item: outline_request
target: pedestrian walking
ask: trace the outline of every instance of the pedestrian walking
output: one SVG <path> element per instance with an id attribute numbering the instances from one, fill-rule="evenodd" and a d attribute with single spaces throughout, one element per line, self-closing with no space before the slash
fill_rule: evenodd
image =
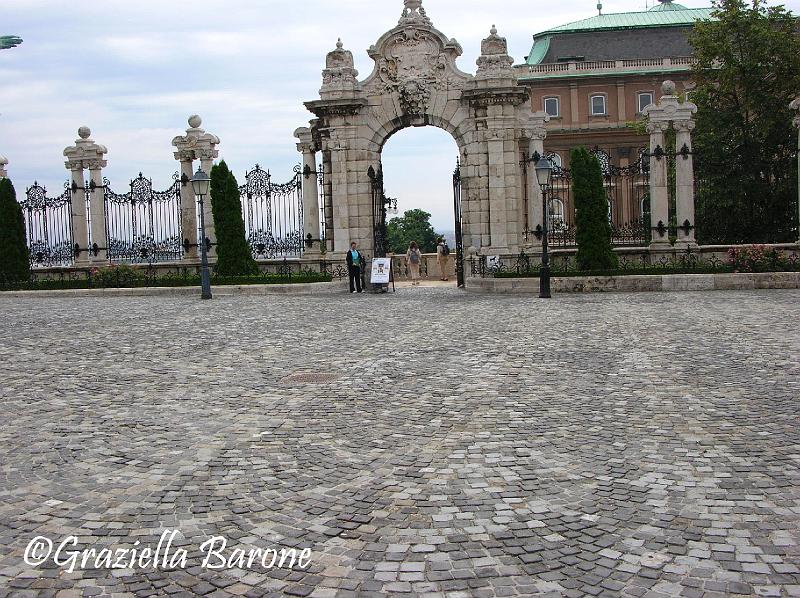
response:
<path id="1" fill-rule="evenodd" d="M 419 286 L 420 270 L 422 255 L 416 242 L 412 241 L 409 246 L 406 256 L 406 264 L 410 273 L 412 282 L 412 286 Z"/>
<path id="2" fill-rule="evenodd" d="M 448 273 L 450 249 L 443 237 L 439 237 L 437 241 L 437 260 L 439 267 L 441 276 L 440 280 L 444 281 L 448 281 Z"/>
<path id="3" fill-rule="evenodd" d="M 364 257 L 358 249 L 356 242 L 352 242 L 351 247 L 347 254 L 346 258 L 348 269 L 350 293 L 356 292 L 363 293 L 362 282 L 362 273 L 364 265 Z"/>

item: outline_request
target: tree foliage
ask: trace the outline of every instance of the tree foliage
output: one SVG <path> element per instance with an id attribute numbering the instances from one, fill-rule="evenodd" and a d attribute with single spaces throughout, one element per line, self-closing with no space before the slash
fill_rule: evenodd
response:
<path id="1" fill-rule="evenodd" d="M 609 270 L 617 267 L 618 261 L 611 244 L 611 228 L 608 217 L 608 202 L 603 182 L 601 166 L 598 160 L 583 147 L 572 149 L 570 161 L 573 194 L 576 211 L 576 238 L 578 249 L 576 260 L 581 270 Z"/>
<path id="2" fill-rule="evenodd" d="M 697 235 L 702 244 L 796 241 L 797 213 L 797 165 L 794 159 L 797 143 L 797 131 L 793 129 L 789 105 L 800 91 L 800 39 L 797 34 L 797 19 L 781 6 L 767 6 L 762 0 L 753 0 L 751 5 L 743 0 L 714 0 L 715 20 L 696 23 L 690 38 L 696 60 L 693 77 L 697 85 L 691 100 L 698 105 L 697 125 L 693 138 L 696 171 L 699 180 L 697 203 Z"/>
<path id="3" fill-rule="evenodd" d="M 0 280 L 16 282 L 29 280 L 30 274 L 30 266 L 24 218 L 21 207 L 17 201 L 14 187 L 10 180 L 3 177 L 0 181 Z"/>
<path id="4" fill-rule="evenodd" d="M 415 241 L 423 253 L 436 253 L 436 241 L 438 236 L 430 222 L 431 214 L 420 209 L 413 209 L 405 212 L 402 216 L 390 220 L 387 225 L 387 234 L 389 251 L 398 254 L 405 254 L 411 242 Z"/>
<path id="5" fill-rule="evenodd" d="M 258 274 L 259 270 L 246 239 L 238 183 L 223 160 L 211 169 L 211 202 L 217 241 L 216 250 L 217 254 L 216 273 L 223 276 L 237 276 Z"/>

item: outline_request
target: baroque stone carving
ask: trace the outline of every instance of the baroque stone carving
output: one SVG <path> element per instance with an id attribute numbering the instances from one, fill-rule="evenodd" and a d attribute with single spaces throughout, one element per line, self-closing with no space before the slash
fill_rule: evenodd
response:
<path id="1" fill-rule="evenodd" d="M 340 38 L 336 45 L 336 49 L 329 53 L 326 58 L 326 68 L 323 72 L 323 84 L 321 89 L 321 93 L 341 92 L 354 90 L 357 84 L 358 71 L 354 67 L 354 59 L 351 51 L 344 49 Z"/>
<path id="2" fill-rule="evenodd" d="M 494 24 L 490 31 L 490 35 L 482 41 L 481 48 L 481 55 L 477 61 L 478 69 L 476 75 L 476 79 L 503 78 L 515 78 L 513 70 L 513 59 L 508 54 L 508 47 L 506 38 L 500 37 Z"/>

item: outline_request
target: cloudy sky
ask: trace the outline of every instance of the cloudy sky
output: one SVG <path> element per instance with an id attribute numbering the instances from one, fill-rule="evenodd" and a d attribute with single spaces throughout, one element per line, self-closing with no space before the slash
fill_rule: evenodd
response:
<path id="1" fill-rule="evenodd" d="M 140 170 L 159 187 L 166 187 L 177 165 L 172 156 L 171 139 L 184 131 L 189 114 L 201 114 L 204 128 L 222 138 L 221 153 L 239 179 L 256 163 L 270 169 L 277 179 L 288 179 L 293 165 L 299 162 L 292 134 L 296 127 L 306 125 L 310 117 L 302 102 L 317 99 L 325 56 L 339 37 L 353 53 L 362 80 L 373 70 L 366 49 L 397 22 L 403 7 L 403 0 L 139 0 L 135 2 L 116 0 L 5 0 L 0 7 L 0 35 L 20 35 L 24 45 L 0 53 L 0 153 L 10 159 L 9 174 L 21 191 L 35 180 L 55 190 L 67 179 L 61 150 L 75 140 L 79 125 L 91 126 L 93 139 L 109 148 L 107 176 L 120 191 Z M 424 5 L 434 24 L 449 37 L 455 37 L 465 49 L 458 66 L 466 72 L 474 72 L 481 41 L 493 23 L 509 41 L 511 55 L 519 62 L 529 53 L 532 33 L 595 14 L 595 1 L 555 3 L 536 0 L 424 0 Z M 434 214 L 433 222 L 440 230 L 452 230 L 451 175 L 457 154 L 455 143 L 443 130 L 426 128 L 401 131 L 387 143 L 383 160 L 388 195 L 400 198 L 400 209 L 423 208 Z M 645 1 L 608 0 L 603 4 L 605 13 L 645 9 Z M 701 0 L 683 0 L 690 8 L 709 5 Z M 800 0 L 790 0 L 786 5 L 798 13 Z"/>

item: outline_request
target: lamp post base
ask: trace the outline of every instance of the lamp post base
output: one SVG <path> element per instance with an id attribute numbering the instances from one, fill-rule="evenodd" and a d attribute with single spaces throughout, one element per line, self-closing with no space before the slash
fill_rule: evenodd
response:
<path id="1" fill-rule="evenodd" d="M 551 299 L 550 271 L 549 265 L 546 265 L 541 268 L 540 275 L 540 293 L 539 298 L 546 299 Z"/>

